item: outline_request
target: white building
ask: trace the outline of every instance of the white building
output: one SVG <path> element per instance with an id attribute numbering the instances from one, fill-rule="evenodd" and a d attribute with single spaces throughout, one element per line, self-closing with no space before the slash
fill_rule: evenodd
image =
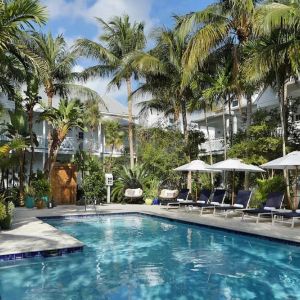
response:
<path id="1" fill-rule="evenodd" d="M 94 155 L 101 157 L 111 155 L 111 149 L 105 142 L 105 127 L 102 122 L 108 119 L 113 120 L 117 120 L 124 129 L 127 130 L 128 122 L 128 116 L 127 107 L 126 107 L 115 100 L 107 97 L 101 97 L 104 101 L 105 105 L 101 105 L 100 110 L 102 116 L 97 129 L 93 132 L 84 132 L 73 128 L 68 134 L 61 146 L 57 159 L 58 162 L 69 162 L 79 149 L 87 151 Z M 43 170 L 48 154 L 48 142 L 47 138 L 48 134 L 48 129 L 45 121 L 39 122 L 39 116 L 42 110 L 37 107 L 34 112 L 34 120 L 33 131 L 36 133 L 39 144 L 35 149 L 34 167 L 33 167 L 34 171 L 38 170 Z M 1 117 L 1 123 L 9 122 L 9 117 L 8 110 L 14 111 L 15 107 L 15 103 L 2 94 L 0 97 L 0 104 L 5 109 Z M 118 149 L 114 149 L 113 154 L 114 157 L 121 156 L 126 146 L 126 140 L 125 145 Z M 53 103 L 54 107 L 58 105 L 58 98 L 54 98 Z M 0 141 L 8 140 L 5 135 L 0 135 Z"/>

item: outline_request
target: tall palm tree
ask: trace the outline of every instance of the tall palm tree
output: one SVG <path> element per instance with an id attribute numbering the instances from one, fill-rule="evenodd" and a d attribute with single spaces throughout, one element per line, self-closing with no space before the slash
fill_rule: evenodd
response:
<path id="1" fill-rule="evenodd" d="M 144 33 L 144 27 L 143 23 L 131 23 L 128 16 L 126 15 L 122 17 L 115 17 L 107 23 L 102 18 L 96 18 L 103 30 L 103 34 L 99 38 L 99 43 L 88 39 L 79 39 L 77 42 L 76 48 L 82 55 L 96 60 L 99 63 L 86 69 L 82 74 L 84 78 L 109 76 L 113 77 L 110 83 L 110 87 L 114 85 L 119 88 L 124 81 L 127 87 L 128 101 L 128 118 L 129 120 L 128 133 L 130 153 L 130 164 L 133 169 L 134 163 L 133 127 L 133 121 L 132 100 L 131 96 L 132 92 L 132 78 L 138 79 L 136 71 L 132 66 L 127 59 L 129 55 L 144 48 L 146 41 Z"/>
<path id="2" fill-rule="evenodd" d="M 85 108 L 84 117 L 84 123 L 85 125 L 88 129 L 89 130 L 92 137 L 90 142 L 89 149 L 90 154 L 91 154 L 93 146 L 94 137 L 94 133 L 95 131 L 98 127 L 100 123 L 101 118 L 101 114 L 99 106 L 100 102 L 96 99 L 88 99 L 84 104 Z"/>
<path id="3" fill-rule="evenodd" d="M 78 57 L 76 51 L 70 51 L 63 36 L 59 34 L 57 37 L 53 37 L 51 33 L 46 34 L 37 32 L 34 32 L 31 39 L 28 42 L 28 47 L 38 58 L 42 66 L 37 70 L 42 84 L 45 90 L 45 92 L 48 98 L 48 106 L 52 107 L 54 95 L 58 95 L 65 98 L 71 95 L 78 95 L 101 100 L 98 94 L 94 91 L 78 83 L 78 74 L 72 70 L 76 64 Z"/>
<path id="4" fill-rule="evenodd" d="M 107 171 L 110 172 L 112 171 L 112 163 L 113 153 L 115 149 L 121 147 L 124 143 L 124 131 L 120 129 L 122 128 L 117 120 L 108 120 L 104 122 L 105 134 L 105 141 L 107 145 L 110 145 L 111 149 L 111 153 L 109 158 L 107 167 Z"/>
<path id="5" fill-rule="evenodd" d="M 57 37 L 53 37 L 51 33 L 46 34 L 42 33 L 34 32 L 31 39 L 27 43 L 28 48 L 37 56 L 37 59 L 40 63 L 37 71 L 39 75 L 39 79 L 44 87 L 48 100 L 48 107 L 52 108 L 53 98 L 56 94 L 66 99 L 70 96 L 83 96 L 89 99 L 97 99 L 98 101 L 102 101 L 101 97 L 94 91 L 78 83 L 78 74 L 72 70 L 76 63 L 78 56 L 76 51 L 70 51 L 63 36 L 59 34 Z M 50 133 L 51 129 L 48 122 L 48 160 L 50 157 L 50 146 L 52 142 Z M 47 168 L 52 164 L 47 164 Z"/>
<path id="6" fill-rule="evenodd" d="M 34 142 L 33 121 L 33 117 L 34 107 L 40 102 L 41 98 L 38 94 L 39 90 L 39 81 L 36 75 L 29 74 L 27 80 L 27 89 L 25 92 L 26 97 L 23 101 L 24 107 L 27 114 L 28 120 L 28 126 L 30 137 L 30 143 L 31 153 L 30 157 L 29 178 L 28 183 L 30 184 L 31 179 L 33 174 L 34 149 L 35 144 Z"/>
<path id="7" fill-rule="evenodd" d="M 45 120 L 51 124 L 51 142 L 50 146 L 49 167 L 49 180 L 51 177 L 52 173 L 57 157 L 60 147 L 67 135 L 71 128 L 78 128 L 82 130 L 85 130 L 83 119 L 83 114 L 84 110 L 83 105 L 77 100 L 73 100 L 69 101 L 65 100 L 60 100 L 58 108 L 50 107 L 46 108 L 44 112 L 41 115 L 41 120 Z"/>
<path id="8" fill-rule="evenodd" d="M 136 93 L 151 94 L 154 98 L 148 103 L 150 108 L 163 109 L 166 114 L 173 113 L 176 119 L 181 115 L 184 137 L 186 145 L 188 144 L 188 132 L 187 109 L 187 103 L 193 96 L 193 92 L 190 85 L 185 85 L 183 88 L 183 82 L 185 71 L 185 66 L 183 62 L 183 56 L 186 50 L 187 42 L 187 37 L 183 37 L 176 31 L 162 29 L 157 31 L 158 34 L 156 47 L 149 52 L 151 53 L 138 53 L 134 56 L 131 57 L 134 65 L 145 78 L 146 82 L 140 86 Z M 148 104 L 145 102 L 144 106 Z"/>
<path id="9" fill-rule="evenodd" d="M 19 39 L 26 32 L 24 28 L 33 29 L 34 25 L 42 25 L 47 21 L 46 11 L 45 7 L 40 4 L 40 1 L 36 0 L 0 0 L 0 52 L 3 56 L 4 53 L 9 53 L 13 55 L 19 59 L 23 61 L 25 57 L 32 58 L 31 52 L 26 51 L 29 49 L 26 49 Z"/>

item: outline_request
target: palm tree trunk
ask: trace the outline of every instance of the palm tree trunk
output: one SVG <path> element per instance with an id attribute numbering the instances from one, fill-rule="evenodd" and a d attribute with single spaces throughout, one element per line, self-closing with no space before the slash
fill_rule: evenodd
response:
<path id="1" fill-rule="evenodd" d="M 247 100 L 247 104 L 246 127 L 247 136 L 248 136 L 248 132 L 250 125 L 251 127 L 252 117 L 252 95 L 249 94 L 246 96 Z M 245 190 L 248 190 L 249 188 L 249 176 L 250 176 L 249 172 L 245 172 L 245 176 L 244 183 Z M 248 151 L 246 148 L 246 156 Z"/>
<path id="2" fill-rule="evenodd" d="M 48 143 L 48 163 L 46 162 L 45 166 L 49 176 L 50 176 L 50 167 L 51 163 L 50 159 L 51 143 L 52 145 L 51 138 L 51 124 L 48 122 L 47 121 L 48 133 L 47 137 Z M 53 88 L 49 87 L 46 86 L 46 92 L 48 99 L 48 105 L 49 109 L 51 106 L 52 108 L 53 102 L 54 93 Z"/>
<path id="3" fill-rule="evenodd" d="M 204 109 L 205 122 L 207 134 L 209 147 L 210 164 L 212 165 L 213 163 L 212 149 L 210 136 L 208 124 L 207 114 L 206 107 L 206 103 Z M 211 183 L 213 187 L 214 180 L 213 173 L 211 173 Z"/>
<path id="4" fill-rule="evenodd" d="M 188 145 L 188 138 L 189 140 L 188 132 L 187 115 L 186 106 L 186 102 L 183 98 L 181 101 L 181 111 L 183 130 L 184 137 L 184 141 L 186 148 Z M 187 187 L 190 191 L 191 193 L 192 189 L 192 173 L 190 172 L 188 172 L 187 181 Z M 189 156 L 189 162 L 191 159 L 190 154 Z"/>
<path id="5" fill-rule="evenodd" d="M 224 144 L 224 160 L 228 159 L 227 158 L 227 133 L 226 126 L 225 109 L 225 101 L 223 104 L 222 114 L 223 122 L 223 128 Z"/>
<path id="6" fill-rule="evenodd" d="M 188 130 L 187 115 L 186 106 L 186 102 L 187 101 L 183 100 L 181 102 L 181 108 L 182 122 L 183 128 L 184 140 L 186 147 L 188 144 Z"/>
<path id="7" fill-rule="evenodd" d="M 230 146 L 232 146 L 233 140 L 233 125 L 232 116 L 231 112 L 232 114 L 231 107 L 231 99 L 230 97 L 228 101 L 229 115 L 229 140 Z"/>
<path id="8" fill-rule="evenodd" d="M 129 120 L 128 129 L 128 138 L 129 142 L 130 158 L 130 166 L 132 170 L 134 167 L 134 154 L 133 135 L 133 119 L 132 106 L 132 102 L 131 93 L 132 95 L 131 79 L 129 78 L 126 79 L 128 98 L 128 122 Z"/>
<path id="9" fill-rule="evenodd" d="M 31 108 L 29 112 L 28 124 L 30 136 L 30 143 L 31 149 L 30 162 L 29 177 L 28 184 L 30 184 L 32 177 L 33 173 L 33 169 L 34 151 L 33 134 L 33 108 Z"/>
<path id="10" fill-rule="evenodd" d="M 20 153 L 19 160 L 19 165 L 20 163 L 19 170 L 19 204 L 21 207 L 24 206 L 24 173 L 25 155 L 25 150 L 24 150 Z"/>
<path id="11" fill-rule="evenodd" d="M 287 141 L 286 134 L 286 112 L 287 92 L 287 82 L 281 82 L 278 72 L 276 72 L 277 89 L 277 93 L 280 107 L 280 116 L 282 135 L 281 133 L 282 139 L 282 151 L 284 157 L 286 154 L 286 139 Z M 290 197 L 289 180 L 289 175 L 287 170 L 283 170 L 286 186 L 286 191 L 288 203 L 290 203 L 290 205 L 293 209 L 293 204 L 291 201 Z"/>

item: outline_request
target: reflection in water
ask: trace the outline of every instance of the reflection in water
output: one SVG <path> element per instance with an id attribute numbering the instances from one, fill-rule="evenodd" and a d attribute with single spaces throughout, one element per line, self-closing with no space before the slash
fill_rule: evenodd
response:
<path id="1" fill-rule="evenodd" d="M 62 299 L 85 299 L 201 299 L 300 299 L 300 248 L 210 229 L 152 218 L 132 215 L 128 216 L 107 216 L 98 218 L 58 221 L 52 220 L 51 224 L 83 241 L 86 246 L 82 253 L 76 253 L 61 257 L 55 257 L 44 259 L 38 258 L 0 264 L 0 293 L 2 300 L 27 299 L 55 300 Z"/>

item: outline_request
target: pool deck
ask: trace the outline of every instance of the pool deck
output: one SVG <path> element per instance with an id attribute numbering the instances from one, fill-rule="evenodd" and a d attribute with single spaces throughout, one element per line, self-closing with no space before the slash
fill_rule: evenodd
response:
<path id="1" fill-rule="evenodd" d="M 39 210 L 35 209 L 17 208 L 15 213 L 15 217 L 12 230 L 6 231 L 0 231 L 0 256 L 17 253 L 24 253 L 50 250 L 79 248 L 83 246 L 81 242 L 69 235 L 60 231 L 39 219 L 38 217 L 66 216 L 95 214 L 95 210 L 89 209 L 86 213 L 83 206 L 60 206 L 52 209 L 45 209 Z M 132 213 L 136 212 L 140 213 L 153 215 L 186 222 L 190 222 L 202 225 L 224 229 L 237 232 L 286 241 L 286 242 L 300 245 L 300 228 L 299 224 L 293 229 L 287 226 L 280 224 L 275 224 L 273 227 L 270 220 L 262 221 L 258 224 L 251 220 L 241 221 L 241 217 L 226 218 L 209 214 L 200 217 L 199 213 L 193 212 L 188 213 L 183 210 L 174 209 L 168 210 L 159 206 L 110 204 L 108 204 L 97 207 L 97 213 L 102 214 L 125 213 Z"/>

